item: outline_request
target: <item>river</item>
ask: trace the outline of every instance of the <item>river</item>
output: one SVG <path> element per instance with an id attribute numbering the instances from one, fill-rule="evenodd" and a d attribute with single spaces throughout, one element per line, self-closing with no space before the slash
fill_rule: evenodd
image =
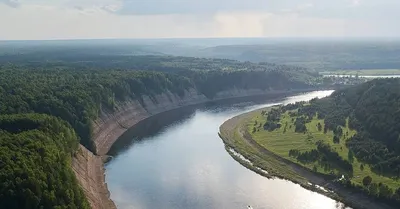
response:
<path id="1" fill-rule="evenodd" d="M 245 209 L 249 204 L 255 209 L 326 209 L 346 208 L 342 204 L 317 193 L 309 191 L 296 184 L 281 179 L 268 179 L 253 172 L 240 165 L 225 151 L 223 143 L 217 134 L 220 125 L 228 119 L 236 115 L 255 109 L 281 103 L 285 104 L 330 95 L 333 91 L 315 91 L 263 104 L 245 103 L 227 106 L 209 106 L 194 110 L 185 110 L 180 113 L 166 114 L 154 119 L 144 121 L 131 131 L 132 135 L 127 139 L 121 139 L 113 148 L 111 152 L 115 157 L 106 165 L 106 180 L 113 200 L 119 209 L 233 209 Z"/>

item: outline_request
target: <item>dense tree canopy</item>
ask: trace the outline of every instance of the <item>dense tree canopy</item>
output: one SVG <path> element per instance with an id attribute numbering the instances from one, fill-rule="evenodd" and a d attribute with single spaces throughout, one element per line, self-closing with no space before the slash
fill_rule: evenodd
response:
<path id="1" fill-rule="evenodd" d="M 349 117 L 349 125 L 353 128 L 357 130 L 357 134 L 349 140 L 348 145 L 357 157 L 363 161 L 372 165 L 373 170 L 384 175 L 395 176 L 400 176 L 400 79 L 379 79 L 361 85 L 336 92 L 331 97 L 321 100 L 332 106 L 341 107 L 340 109 L 334 108 L 327 108 L 330 112 L 324 120 L 331 120 L 329 128 L 344 124 L 347 117 Z M 323 109 L 323 105 L 318 105 Z"/>
<path id="2" fill-rule="evenodd" d="M 345 127 L 347 120 L 350 128 L 356 130 L 356 134 L 348 138 L 345 145 L 350 149 L 348 157 L 351 162 L 355 157 L 361 162 L 368 165 L 374 173 L 395 179 L 400 178 L 400 79 L 378 79 L 363 84 L 335 92 L 330 96 L 326 98 L 312 100 L 309 105 L 304 105 L 298 109 L 298 113 L 311 116 L 316 115 L 325 122 L 325 132 L 329 130 L 333 131 L 334 136 L 334 140 L 338 140 L 348 133 L 344 133 L 341 127 Z M 386 185 L 382 183 L 376 184 L 371 182 L 372 178 L 368 176 L 363 179 L 363 184 L 371 195 L 377 197 L 391 200 L 395 199 L 400 200 L 400 196 L 394 195 L 394 191 Z M 364 171 L 364 164 L 359 167 Z M 344 167 L 349 166 L 344 163 Z"/>
<path id="3" fill-rule="evenodd" d="M 234 88 L 246 89 L 279 90 L 285 90 L 295 88 L 305 88 L 311 86 L 310 79 L 315 78 L 309 74 L 309 79 L 303 80 L 296 78 L 297 70 L 293 68 L 271 65 L 267 67 L 254 64 L 227 60 L 144 56 L 139 58 L 135 57 L 123 59 L 132 60 L 138 67 L 151 68 L 169 73 L 156 72 L 152 71 L 91 69 L 84 70 L 76 69 L 74 62 L 68 63 L 62 62 L 63 67 L 45 69 L 48 63 L 44 62 L 34 63 L 38 66 L 30 70 L 20 66 L 30 66 L 31 64 L 22 62 L 17 65 L 10 65 L 0 66 L 0 96 L 5 99 L 0 101 L 0 114 L 28 113 L 32 112 L 45 113 L 59 117 L 70 123 L 79 136 L 83 145 L 92 150 L 91 135 L 91 121 L 97 118 L 100 110 L 106 108 L 112 110 L 117 103 L 129 99 L 141 99 L 141 95 L 152 95 L 161 93 L 165 91 L 170 91 L 182 95 L 185 89 L 196 88 L 202 93 L 211 98 L 215 96 L 217 92 Z M 95 65 L 101 65 L 101 58 Z"/>
<path id="4" fill-rule="evenodd" d="M 366 162 L 371 163 L 376 171 L 388 175 L 400 175 L 400 137 L 400 79 L 379 79 L 358 86 L 335 92 L 331 97 L 311 101 L 310 105 L 302 107 L 298 112 L 310 115 L 314 115 L 318 112 L 318 118 L 325 118 L 325 125 L 328 130 L 332 130 L 334 134 L 340 137 L 343 133 L 340 126 L 344 126 L 346 122 L 346 118 L 349 118 L 349 126 L 357 130 L 357 134 L 351 138 L 348 144 L 356 156 Z"/>
<path id="5" fill-rule="evenodd" d="M 51 116 L 40 114 L 19 114 L 15 115 L 4 115 L 0 116 L 0 208 L 41 208 L 45 209 L 62 208 L 90 208 L 82 191 L 78 185 L 74 174 L 70 165 L 71 157 L 75 151 L 78 145 L 77 137 L 74 131 L 68 123 Z"/>
<path id="6" fill-rule="evenodd" d="M 77 150 L 79 142 L 90 150 L 95 151 L 92 139 L 92 121 L 96 119 L 102 110 L 113 111 L 117 104 L 131 98 L 141 101 L 143 95 L 151 96 L 169 91 L 182 96 L 187 89 L 193 88 L 210 98 L 214 97 L 218 92 L 235 88 L 244 89 L 283 90 L 311 87 L 317 76 L 305 73 L 299 68 L 269 64 L 258 64 L 233 61 L 176 57 L 164 57 L 146 56 L 140 57 L 118 56 L 97 56 L 90 57 L 71 54 L 67 56 L 58 54 L 44 56 L 40 53 L 26 55 L 4 55 L 0 57 L 0 208 L 85 208 L 89 207 L 71 169 L 71 157 Z"/>
<path id="7" fill-rule="evenodd" d="M 0 114 L 30 113 L 31 112 L 44 113 L 62 118 L 71 124 L 81 138 L 81 143 L 87 147 L 92 148 L 90 143 L 91 135 L 91 121 L 97 117 L 101 108 L 113 109 L 117 101 L 121 101 L 130 98 L 139 98 L 144 94 L 150 95 L 160 93 L 167 90 L 181 94 L 187 88 L 193 86 L 189 80 L 183 77 L 154 72 L 110 71 L 89 71 L 67 70 L 27 70 L 16 68 L 18 69 L 4 69 L 0 70 L 0 97 L 3 98 L 0 102 Z"/>

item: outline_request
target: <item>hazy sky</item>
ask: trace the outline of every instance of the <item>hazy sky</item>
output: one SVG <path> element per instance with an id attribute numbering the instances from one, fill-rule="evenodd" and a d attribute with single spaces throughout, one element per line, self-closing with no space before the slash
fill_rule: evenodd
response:
<path id="1" fill-rule="evenodd" d="M 381 37 L 400 37 L 400 29 L 398 21 L 400 20 L 400 0 L 0 0 L 0 40 L 19 39 L 54 39 L 99 38 L 158 38 L 193 37 Z"/>

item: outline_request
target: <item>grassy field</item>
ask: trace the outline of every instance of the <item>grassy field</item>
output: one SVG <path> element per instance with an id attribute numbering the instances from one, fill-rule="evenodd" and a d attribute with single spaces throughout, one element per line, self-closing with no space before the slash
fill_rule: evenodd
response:
<path id="1" fill-rule="evenodd" d="M 336 74 L 345 75 L 355 75 L 357 74 L 363 76 L 386 75 L 400 75 L 400 69 L 368 69 L 364 70 L 346 70 L 330 71 L 320 72 L 320 74 L 325 75 L 338 75 Z"/>
<path id="2" fill-rule="evenodd" d="M 268 174 L 264 173 L 259 174 L 269 177 L 280 177 L 285 179 L 289 179 L 297 183 L 306 185 L 308 181 L 306 179 L 295 172 L 287 165 L 274 157 L 274 156 L 262 153 L 257 150 L 250 144 L 245 140 L 243 140 L 241 133 L 241 129 L 245 129 L 247 127 L 244 127 L 248 120 L 255 117 L 256 115 L 260 115 L 261 111 L 255 111 L 242 116 L 245 117 L 236 117 L 231 119 L 227 121 L 221 126 L 220 133 L 223 139 L 225 144 L 229 147 L 234 147 L 235 151 L 241 154 L 242 156 L 251 161 L 252 167 L 257 167 L 265 169 L 263 170 L 268 170 Z M 231 150 L 227 149 L 228 152 L 237 160 L 243 164 L 247 164 L 243 160 L 234 155 Z M 251 169 L 251 167 L 244 165 L 247 167 Z"/>
<path id="3" fill-rule="evenodd" d="M 245 167 L 263 176 L 270 178 L 277 178 L 285 179 L 298 184 L 305 188 L 325 195 L 331 198 L 344 203 L 348 206 L 354 208 L 359 208 L 374 209 L 378 208 L 387 209 L 394 209 L 375 201 L 369 197 L 361 193 L 355 192 L 332 182 L 323 175 L 318 175 L 309 169 L 285 159 L 259 145 L 251 136 L 247 130 L 253 124 L 254 120 L 261 120 L 261 111 L 270 111 L 270 107 L 257 110 L 237 116 L 225 122 L 221 125 L 219 134 L 225 145 L 226 150 L 234 159 Z M 330 188 L 328 191 L 323 188 Z"/>
<path id="4" fill-rule="evenodd" d="M 317 128 L 317 124 L 320 122 L 323 128 L 324 124 L 324 120 L 319 120 L 315 117 L 311 122 L 306 124 L 307 129 L 307 133 L 296 133 L 294 123 L 288 112 L 281 115 L 281 121 L 282 127 L 273 131 L 266 131 L 260 125 L 266 123 L 266 117 L 260 114 L 254 115 L 252 119 L 248 120 L 247 124 L 247 128 L 252 137 L 256 142 L 270 151 L 282 157 L 307 168 L 312 169 L 316 167 L 318 173 L 327 174 L 331 172 L 331 170 L 325 170 L 316 162 L 314 163 L 302 164 L 295 159 L 296 158 L 289 157 L 289 150 L 296 149 L 302 152 L 316 149 L 316 142 L 320 140 L 330 145 L 343 159 L 347 160 L 349 157 L 349 150 L 346 146 L 346 140 L 356 133 L 354 130 L 350 130 L 347 125 L 341 129 L 343 129 L 343 136 L 340 140 L 340 143 L 336 144 L 333 141 L 333 132 L 329 131 L 325 134 Z M 361 185 L 362 181 L 365 176 L 372 176 L 373 182 L 377 183 L 381 182 L 384 183 L 393 189 L 397 189 L 400 185 L 400 181 L 373 173 L 368 165 L 364 164 L 364 168 L 361 170 L 361 163 L 354 157 L 353 164 L 353 175 L 352 182 Z M 341 174 L 341 170 L 334 169 L 335 173 Z M 253 133 L 253 128 L 256 127 L 257 131 Z M 286 132 L 284 131 L 286 122 L 287 123 Z"/>
<path id="5" fill-rule="evenodd" d="M 263 152 L 266 150 L 261 150 L 248 140 L 245 139 L 243 135 L 246 129 L 246 125 L 251 119 L 260 114 L 262 110 L 269 110 L 269 107 L 247 113 L 230 119 L 221 125 L 219 134 L 225 145 L 227 151 L 234 159 L 247 168 L 259 174 L 268 178 L 276 178 L 285 179 L 296 183 L 309 190 L 315 191 L 339 201 L 343 201 L 336 193 L 328 191 L 315 185 L 318 185 L 327 188 L 330 183 L 322 178 L 313 176 L 310 171 L 302 171 L 298 169 L 295 169 L 290 165 L 284 162 L 271 152 Z M 314 182 L 311 185 L 310 182 Z"/>

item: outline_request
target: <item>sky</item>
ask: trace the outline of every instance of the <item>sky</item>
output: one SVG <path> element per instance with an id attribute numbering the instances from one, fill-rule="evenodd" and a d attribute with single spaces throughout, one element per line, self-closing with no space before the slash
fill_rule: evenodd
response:
<path id="1" fill-rule="evenodd" d="M 397 23 L 400 18 L 400 0 L 395 0 L 0 0 L 0 40 L 38 40 L 61 39 L 95 39 L 118 38 L 198 38 L 221 37 L 340 37 L 400 37 L 400 28 Z"/>

